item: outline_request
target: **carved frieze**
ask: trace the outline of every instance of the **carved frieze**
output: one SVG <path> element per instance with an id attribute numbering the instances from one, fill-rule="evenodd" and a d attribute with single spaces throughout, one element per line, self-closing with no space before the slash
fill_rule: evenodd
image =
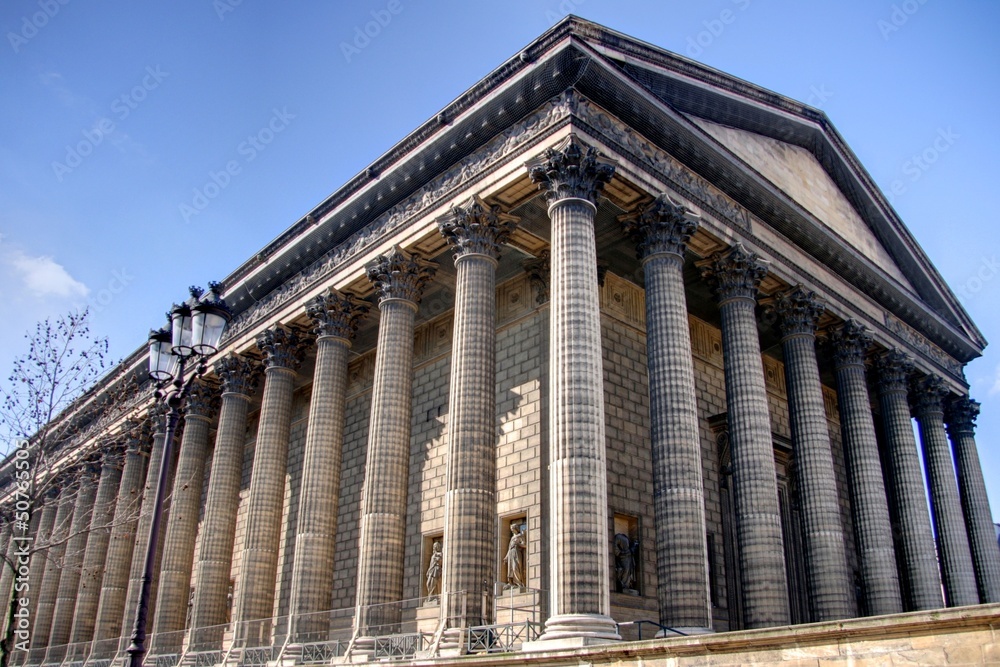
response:
<path id="1" fill-rule="evenodd" d="M 962 364 L 957 361 L 913 328 L 887 312 L 884 313 L 886 327 L 914 349 L 920 352 L 940 365 L 956 378 L 963 378 Z"/>

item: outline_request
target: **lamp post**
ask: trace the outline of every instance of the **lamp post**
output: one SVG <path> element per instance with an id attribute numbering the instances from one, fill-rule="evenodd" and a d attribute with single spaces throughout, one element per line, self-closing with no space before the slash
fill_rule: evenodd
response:
<path id="1" fill-rule="evenodd" d="M 139 598 L 130 645 L 127 650 L 130 667 L 141 667 L 147 649 L 145 645 L 148 610 L 159 531 L 176 426 L 193 382 L 207 371 L 207 358 L 216 352 L 225 327 L 231 319 L 231 313 L 218 292 L 219 283 L 209 283 L 209 293 L 202 299 L 203 290 L 194 286 L 190 288 L 191 297 L 187 301 L 172 308 L 168 327 L 151 332 L 149 339 L 149 377 L 157 383 L 156 396 L 164 400 L 169 409 L 166 416 L 166 430 L 145 558 Z M 196 363 L 195 371 L 185 378 L 185 372 L 189 363 Z"/>

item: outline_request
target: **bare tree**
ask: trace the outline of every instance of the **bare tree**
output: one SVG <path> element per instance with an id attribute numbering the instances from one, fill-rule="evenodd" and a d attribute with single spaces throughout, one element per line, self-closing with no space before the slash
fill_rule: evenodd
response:
<path id="1" fill-rule="evenodd" d="M 20 602 L 24 589 L 19 583 L 24 579 L 33 557 L 44 558 L 51 547 L 71 541 L 72 531 L 54 531 L 46 544 L 37 544 L 28 538 L 47 494 L 61 486 L 66 472 L 74 469 L 98 452 L 116 430 L 142 405 L 142 394 L 134 372 L 108 361 L 108 340 L 90 332 L 88 310 L 37 323 L 34 333 L 25 334 L 29 350 L 15 359 L 7 384 L 0 384 L 0 442 L 6 449 L 6 458 L 0 465 L 0 513 L 10 527 L 10 547 L 0 555 L 0 601 L 6 601 L 5 630 L 0 645 L 0 667 L 7 667 L 14 649 L 27 644 L 26 634 L 17 633 L 25 613 Z"/>

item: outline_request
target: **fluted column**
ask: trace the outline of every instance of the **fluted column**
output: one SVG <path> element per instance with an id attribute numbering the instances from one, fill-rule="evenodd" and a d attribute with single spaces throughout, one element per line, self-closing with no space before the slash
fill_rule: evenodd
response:
<path id="1" fill-rule="evenodd" d="M 549 480 L 551 504 L 550 541 L 550 614 L 542 639 L 613 640 L 620 639 L 610 614 L 609 547 L 601 327 L 594 224 L 598 194 L 614 174 L 614 167 L 601 159 L 598 151 L 571 137 L 557 149 L 548 149 L 540 161 L 529 168 L 530 177 L 545 192 L 551 225 L 550 390 L 550 437 Z"/>
<path id="2" fill-rule="evenodd" d="M 908 381 L 913 371 L 912 363 L 906 354 L 898 350 L 889 350 L 876 360 L 879 399 L 886 442 L 888 468 L 894 517 L 899 526 L 902 560 L 899 564 L 908 592 L 908 611 L 942 608 L 941 579 L 927 505 L 925 491 L 907 397 Z"/>
<path id="3" fill-rule="evenodd" d="M 980 603 L 991 603 L 1000 602 L 1000 554 L 975 439 L 975 420 L 979 413 L 980 404 L 966 396 L 953 398 L 948 407 L 947 416 L 948 431 L 954 452 L 960 496 L 974 565 Z"/>
<path id="4" fill-rule="evenodd" d="M 732 458 L 732 472 L 745 624 L 749 629 L 786 624 L 790 621 L 781 522 L 769 411 L 755 315 L 756 297 L 759 284 L 767 272 L 767 265 L 756 255 L 738 244 L 699 263 L 705 276 L 715 289 L 720 309 L 729 433 Z"/>
<path id="5" fill-rule="evenodd" d="M 965 606 L 979 603 L 974 567 L 959 496 L 952 454 L 946 435 L 944 423 L 944 400 L 948 393 L 941 379 L 936 376 L 927 376 L 913 383 L 913 411 L 918 423 L 929 490 L 940 565 L 947 606 Z"/>
<path id="6" fill-rule="evenodd" d="M 161 403 L 151 411 L 150 418 L 153 423 L 153 439 L 139 518 L 136 527 L 136 534 L 131 562 L 129 585 L 122 625 L 123 633 L 128 635 L 133 630 L 143 578 L 143 574 L 158 481 L 163 459 L 166 426 L 165 409 Z M 148 603 L 150 609 L 155 609 L 158 590 L 160 564 L 162 560 L 165 529 L 169 520 L 170 494 L 163 504 L 163 511 L 158 537 Z M 167 489 L 172 488 L 177 459 L 167 460 Z"/>
<path id="7" fill-rule="evenodd" d="M 238 590 L 233 617 L 234 622 L 243 623 L 272 617 L 275 592 L 282 512 L 284 499 L 293 397 L 293 387 L 296 371 L 302 362 L 305 342 L 300 332 L 280 326 L 274 326 L 257 335 L 257 346 L 264 354 L 265 377 L 246 518 L 246 537 L 243 549 Z M 249 622 L 244 628 L 236 630 L 249 646 L 266 644 L 271 627 Z"/>
<path id="8" fill-rule="evenodd" d="M 165 534 L 164 550 L 159 577 L 159 591 L 153 623 L 154 633 L 150 651 L 151 655 L 178 653 L 181 648 L 190 596 L 191 577 L 205 470 L 205 461 L 209 452 L 211 421 L 218 405 L 218 389 L 198 379 L 192 386 L 184 407 L 185 425 L 179 451 L 171 502 L 171 511 Z"/>
<path id="9" fill-rule="evenodd" d="M 517 219 L 475 198 L 462 207 L 455 207 L 448 217 L 439 222 L 439 230 L 453 248 L 457 275 L 449 401 L 444 541 L 442 572 L 442 617 L 454 625 L 478 625 L 492 621 L 482 615 L 481 595 L 485 586 L 491 587 L 496 578 L 496 398 L 496 270 L 501 248 L 515 227 Z M 467 593 L 465 604 L 455 592 Z"/>
<path id="10" fill-rule="evenodd" d="M 694 373 L 683 275 L 684 255 L 688 239 L 698 228 L 698 218 L 664 193 L 648 206 L 623 218 L 626 232 L 637 241 L 638 253 L 644 270 L 650 407 L 650 432 L 653 472 L 659 619 L 663 626 L 704 631 L 712 626 L 702 466 Z"/>
<path id="11" fill-rule="evenodd" d="M 44 494 L 44 503 L 42 507 L 33 550 L 30 560 L 28 577 L 31 593 L 28 597 L 27 613 L 29 618 L 36 619 L 36 611 L 40 595 L 44 586 L 44 575 L 48 561 L 48 551 L 52 540 L 57 510 L 60 505 L 59 490 L 59 485 L 54 485 Z"/>
<path id="12" fill-rule="evenodd" d="M 50 545 L 47 550 L 42 579 L 37 594 L 37 600 L 31 637 L 31 650 L 28 657 L 28 664 L 39 665 L 44 660 L 49 642 L 62 570 L 63 559 L 66 551 L 66 541 L 69 535 L 81 477 L 74 471 L 57 483 L 60 488 L 57 511 L 54 516 Z"/>
<path id="13" fill-rule="evenodd" d="M 893 543 L 890 517 L 867 385 L 864 358 L 873 340 L 860 323 L 850 320 L 831 332 L 843 442 L 846 459 L 855 537 L 858 551 L 864 613 L 871 616 L 903 612 L 903 608 Z"/>
<path id="14" fill-rule="evenodd" d="M 807 587 L 812 621 L 817 622 L 854 617 L 856 613 L 853 576 L 848 567 L 834 465 L 816 352 L 816 327 L 825 307 L 814 292 L 799 286 L 774 296 L 769 302 L 779 316 L 788 399 L 803 540 Z"/>
<path id="15" fill-rule="evenodd" d="M 226 623 L 229 609 L 227 602 L 231 576 L 249 405 L 261 374 L 261 365 L 251 357 L 229 354 L 215 363 L 214 370 L 222 382 L 222 393 L 217 432 L 201 533 L 201 541 L 195 573 L 195 592 L 191 618 L 192 650 L 219 650 L 223 635 L 221 625 Z"/>
<path id="16" fill-rule="evenodd" d="M 62 564 L 51 630 L 49 637 L 49 649 L 46 655 L 46 662 L 59 662 L 65 654 L 65 645 L 69 642 L 83 561 L 89 536 L 89 528 L 96 497 L 100 471 L 100 466 L 96 463 L 90 463 L 85 465 L 81 480 Z"/>
<path id="17" fill-rule="evenodd" d="M 380 314 L 361 516 L 356 599 L 355 634 L 362 637 L 396 631 L 393 627 L 399 620 L 399 609 L 390 604 L 402 599 L 405 527 L 411 435 L 414 321 L 423 289 L 434 273 L 435 265 L 395 247 L 390 252 L 373 260 L 365 267 L 368 277 L 374 285 Z M 360 648 L 367 651 L 367 640 Z"/>
<path id="18" fill-rule="evenodd" d="M 117 638 L 123 634 L 122 620 L 125 609 L 128 581 L 144 484 L 146 476 L 152 427 L 147 423 L 143 427 L 133 427 L 126 437 L 126 451 L 114 515 L 114 525 L 111 531 L 104 568 L 104 575 L 94 631 L 93 655 L 98 658 L 111 658 L 117 649 Z"/>
<path id="19" fill-rule="evenodd" d="M 292 582 L 290 610 L 294 630 L 293 641 L 305 642 L 325 639 L 330 617 L 318 614 L 329 609 L 332 595 L 343 442 L 347 380 L 348 353 L 358 325 L 371 306 L 353 296 L 331 288 L 306 304 L 306 310 L 315 327 L 317 350 L 305 446 Z"/>
<path id="20" fill-rule="evenodd" d="M 12 590 L 15 572 L 14 570 L 17 566 L 15 551 L 17 544 L 12 538 L 14 534 L 12 524 L 14 520 L 12 516 L 6 519 L 0 532 L 0 547 L 4 555 L 4 559 L 0 564 L 0 599 L 6 604 L 10 599 L 10 594 Z"/>
<path id="21" fill-rule="evenodd" d="M 123 460 L 122 444 L 116 444 L 103 454 L 100 477 L 93 509 L 79 583 L 79 588 L 73 618 L 70 641 L 73 645 L 92 641 L 94 634 L 96 616 L 104 575 L 106 557 L 117 498 L 120 492 Z M 83 657 L 86 651 L 76 651 L 76 655 Z"/>

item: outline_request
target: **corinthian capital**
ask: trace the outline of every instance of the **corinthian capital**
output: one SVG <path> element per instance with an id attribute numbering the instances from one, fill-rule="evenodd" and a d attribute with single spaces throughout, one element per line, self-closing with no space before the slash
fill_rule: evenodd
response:
<path id="1" fill-rule="evenodd" d="M 779 328 L 783 337 L 806 335 L 810 336 L 814 335 L 821 315 L 825 310 L 825 306 L 813 291 L 805 289 L 800 285 L 789 290 L 776 294 L 765 302 L 766 307 L 772 310 L 777 314 L 779 322 Z"/>
<path id="2" fill-rule="evenodd" d="M 661 194 L 652 202 L 620 217 L 623 229 L 636 242 L 638 258 L 643 259 L 660 254 L 673 254 L 683 257 L 688 241 L 698 228 L 700 217 L 666 194 Z"/>
<path id="3" fill-rule="evenodd" d="M 214 368 L 215 373 L 222 382 L 222 392 L 239 394 L 248 397 L 252 396 L 258 382 L 261 371 L 260 362 L 252 358 L 234 353 L 230 353 L 215 363 Z"/>
<path id="4" fill-rule="evenodd" d="M 980 403 L 972 399 L 968 396 L 958 396 L 949 402 L 947 408 L 946 416 L 949 432 L 953 435 L 960 433 L 966 433 L 970 434 L 974 433 L 975 427 L 975 423 L 980 411 Z"/>
<path id="5" fill-rule="evenodd" d="M 610 163 L 598 160 L 601 156 L 596 148 L 579 143 L 575 137 L 572 136 L 557 149 L 547 149 L 543 157 L 533 164 L 529 164 L 529 176 L 545 193 L 549 205 L 566 198 L 578 198 L 587 200 L 596 206 L 598 196 L 604 185 L 611 180 L 616 168 Z"/>
<path id="6" fill-rule="evenodd" d="M 489 205 L 477 196 L 465 205 L 453 207 L 451 214 L 439 221 L 439 230 L 448 242 L 453 246 L 455 261 L 467 255 L 475 254 L 488 256 L 495 260 L 499 259 L 500 249 L 514 231 L 519 218 L 502 212 L 498 205 Z"/>
<path id="7" fill-rule="evenodd" d="M 370 305 L 353 294 L 349 293 L 343 293 L 333 288 L 328 288 L 328 290 L 312 299 L 305 304 L 305 309 L 314 324 L 314 333 L 319 337 L 332 337 L 339 338 L 349 341 L 353 339 L 361 322 L 370 309 Z"/>
<path id="8" fill-rule="evenodd" d="M 296 370 L 302 362 L 307 341 L 299 331 L 276 325 L 263 331 L 257 335 L 256 342 L 257 347 L 264 353 L 263 363 L 265 368 L 281 368 Z"/>
<path id="9" fill-rule="evenodd" d="M 415 304 L 419 304 L 423 289 L 436 272 L 436 265 L 423 259 L 417 254 L 410 254 L 395 245 L 389 252 L 374 259 L 366 265 L 367 276 L 374 286 L 377 298 L 381 302 L 390 299 L 401 299 Z"/>
<path id="10" fill-rule="evenodd" d="M 885 352 L 876 359 L 875 365 L 877 372 L 877 381 L 880 391 L 905 391 L 910 377 L 914 369 L 913 362 L 906 353 L 895 348 Z"/>
<path id="11" fill-rule="evenodd" d="M 217 388 L 199 379 L 192 384 L 185 407 L 185 415 L 189 417 L 194 416 L 209 418 L 213 415 L 218 405 L 219 393 Z"/>
<path id="12" fill-rule="evenodd" d="M 737 298 L 755 300 L 760 283 L 767 273 L 768 262 L 764 261 L 756 254 L 747 250 L 741 243 L 737 243 L 730 248 L 716 253 L 709 258 L 700 261 L 696 264 L 702 271 L 703 276 L 715 291 L 720 303 Z"/>
<path id="13" fill-rule="evenodd" d="M 833 347 L 833 355 L 836 367 L 856 365 L 863 365 L 865 356 L 872 343 L 872 337 L 864 326 L 856 320 L 850 319 L 830 331 L 829 339 Z"/>
<path id="14" fill-rule="evenodd" d="M 914 381 L 912 385 L 911 401 L 914 415 L 919 416 L 943 412 L 945 398 L 949 393 L 942 379 L 935 375 L 928 375 Z"/>

